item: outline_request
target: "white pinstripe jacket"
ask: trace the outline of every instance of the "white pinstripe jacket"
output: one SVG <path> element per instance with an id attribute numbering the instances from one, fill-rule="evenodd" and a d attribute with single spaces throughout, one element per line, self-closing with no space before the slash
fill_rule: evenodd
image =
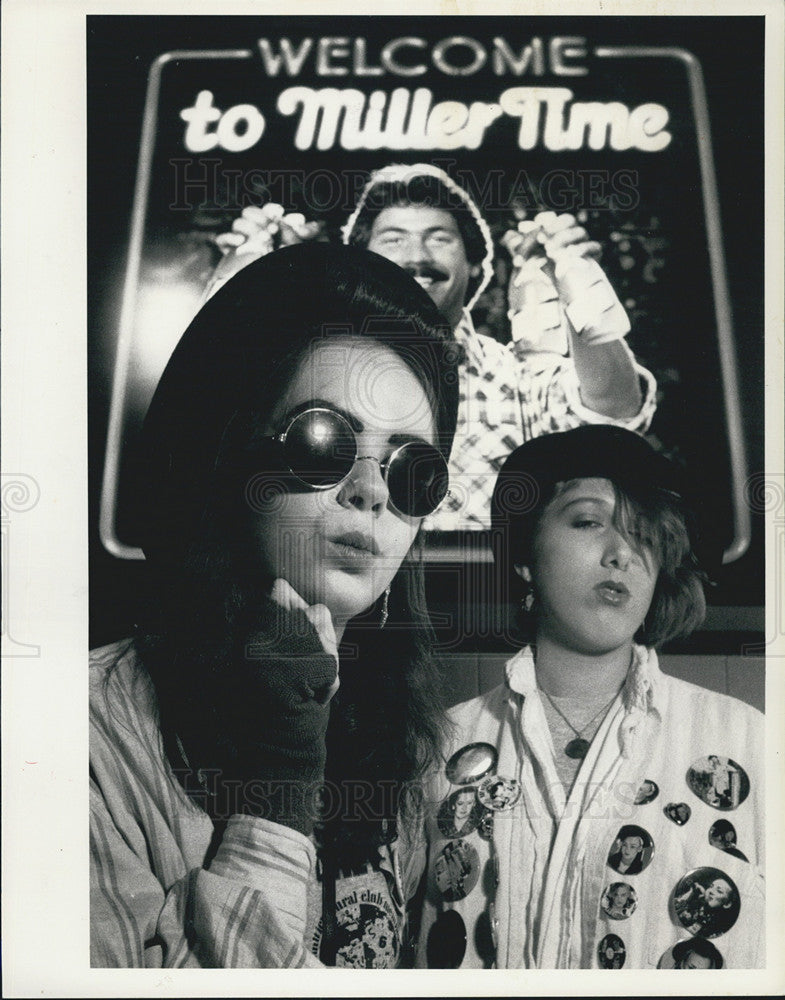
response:
<path id="1" fill-rule="evenodd" d="M 152 684 L 137 667 L 131 644 L 116 643 L 92 654 L 90 679 L 91 925 L 91 963 L 93 967 L 153 967 L 292 968 L 321 966 L 312 951 L 321 898 L 316 886 L 316 854 L 312 842 L 299 832 L 259 817 L 232 815 L 216 852 L 211 856 L 214 827 L 209 815 L 188 798 L 173 775 L 162 751 Z M 376 956 L 394 956 L 400 934 L 402 899 L 400 890 L 387 893 L 387 878 L 378 872 L 338 881 L 339 906 L 355 891 L 358 915 L 363 906 L 369 916 L 365 942 Z M 346 964 L 364 961 L 362 926 L 347 937 Z M 361 903 L 365 897 L 382 905 Z"/>

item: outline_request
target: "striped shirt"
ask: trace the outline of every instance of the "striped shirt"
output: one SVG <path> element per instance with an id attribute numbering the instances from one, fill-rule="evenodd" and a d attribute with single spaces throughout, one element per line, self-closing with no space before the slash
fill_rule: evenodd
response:
<path id="1" fill-rule="evenodd" d="M 186 795 L 165 758 L 156 719 L 156 700 L 150 681 L 137 664 L 131 642 L 114 644 L 92 653 L 90 670 L 91 950 L 92 967 L 261 967 L 292 968 L 321 966 L 313 951 L 318 949 L 319 890 L 316 881 L 316 851 L 310 839 L 288 827 L 249 815 L 232 815 L 215 851 L 215 830 L 211 818 Z M 355 896 L 356 906 L 344 905 L 338 919 L 340 932 L 338 964 L 378 966 L 396 960 L 401 936 L 402 893 L 388 890 L 392 877 L 377 870 L 337 886 L 339 905 Z"/>

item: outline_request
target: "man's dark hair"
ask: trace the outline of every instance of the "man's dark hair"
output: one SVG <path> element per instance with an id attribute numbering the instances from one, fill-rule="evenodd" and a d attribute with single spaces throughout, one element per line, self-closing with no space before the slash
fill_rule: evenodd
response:
<path id="1" fill-rule="evenodd" d="M 437 177 L 419 174 L 413 174 L 405 179 L 379 182 L 369 187 L 364 204 L 357 217 L 348 239 L 349 244 L 367 247 L 375 219 L 385 209 L 391 207 L 428 207 L 448 211 L 455 220 L 462 238 L 467 259 L 470 264 L 480 265 L 488 253 L 485 239 L 467 204 L 456 192 L 451 190 Z M 470 278 L 467 293 L 467 301 L 472 298 L 482 279 L 482 274 Z"/>

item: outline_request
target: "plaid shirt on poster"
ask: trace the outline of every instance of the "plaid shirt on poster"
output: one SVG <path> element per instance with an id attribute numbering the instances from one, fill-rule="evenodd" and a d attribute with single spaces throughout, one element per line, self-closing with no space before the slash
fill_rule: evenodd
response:
<path id="1" fill-rule="evenodd" d="M 650 372 L 636 364 L 644 398 L 639 412 L 631 418 L 615 419 L 588 409 L 581 403 L 578 380 L 572 360 L 552 354 L 528 355 L 518 358 L 511 347 L 476 332 L 469 314 L 465 312 L 455 331 L 456 340 L 464 347 L 456 436 L 450 459 L 450 494 L 435 513 L 424 521 L 424 530 L 481 530 L 490 528 L 490 502 L 497 473 L 508 454 L 525 440 L 593 423 L 614 424 L 642 434 L 648 428 L 656 407 L 656 382 Z"/>

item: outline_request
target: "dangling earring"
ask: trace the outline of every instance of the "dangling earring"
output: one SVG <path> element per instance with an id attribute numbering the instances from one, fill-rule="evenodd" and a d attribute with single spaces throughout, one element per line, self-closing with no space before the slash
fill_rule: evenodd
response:
<path id="1" fill-rule="evenodd" d="M 385 626 L 389 616 L 389 606 L 388 608 L 390 592 L 390 587 L 388 586 L 385 591 L 382 604 L 379 628 L 382 630 Z"/>
<path id="2" fill-rule="evenodd" d="M 535 604 L 535 598 L 534 585 L 530 569 L 525 565 L 515 565 L 515 574 L 523 581 L 524 593 L 521 599 L 521 610 L 527 614 L 531 613 Z"/>

